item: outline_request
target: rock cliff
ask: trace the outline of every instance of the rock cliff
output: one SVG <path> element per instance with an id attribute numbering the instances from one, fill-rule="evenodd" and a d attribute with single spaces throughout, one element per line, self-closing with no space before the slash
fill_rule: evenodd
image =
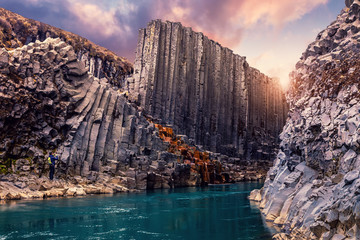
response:
<path id="1" fill-rule="evenodd" d="M 0 59 L 0 199 L 12 199 L 72 195 L 83 195 L 87 193 L 105 193 L 135 189 L 169 188 L 258 179 L 264 176 L 269 166 L 272 152 L 277 146 L 276 134 L 280 131 L 286 112 L 286 105 L 278 83 L 247 65 L 245 58 L 237 55 L 208 39 L 200 33 L 195 33 L 177 23 L 155 21 L 149 24 L 148 30 L 141 30 L 136 66 L 144 66 L 126 81 L 130 95 L 124 90 L 123 77 L 132 70 L 125 60 L 81 37 L 17 15 L 0 8 L 1 43 Z M 60 159 L 56 167 L 55 182 L 48 181 L 46 177 L 48 171 L 47 156 L 50 151 L 56 152 Z M 169 38 L 166 43 L 158 39 Z M 152 35 L 152 30 L 160 32 Z M 255 163 L 248 160 L 259 159 Z"/>
<path id="2" fill-rule="evenodd" d="M 125 93 L 120 91 L 105 78 L 100 79 L 93 76 L 83 62 L 78 60 L 73 47 L 59 39 L 48 38 L 43 42 L 37 41 L 13 50 L 0 49 L 0 199 L 14 199 L 71 195 L 83 195 L 87 193 L 106 193 L 136 189 L 168 188 L 200 185 L 210 183 L 223 183 L 250 178 L 259 178 L 259 173 L 241 166 L 239 161 L 217 154 L 201 151 L 184 136 L 176 136 L 171 129 L 153 123 L 133 104 L 129 103 Z M 47 180 L 47 154 L 51 151 L 56 152 L 59 157 L 55 177 L 59 179 L 53 183 Z"/>
<path id="3" fill-rule="evenodd" d="M 266 76 L 248 65 L 245 58 L 235 54 L 229 49 L 209 39 L 201 33 L 195 32 L 190 28 L 184 27 L 179 23 L 165 22 L 156 20 L 149 23 L 146 29 L 140 29 L 133 77 L 128 79 L 128 85 L 130 100 L 138 104 L 149 115 L 158 122 L 170 124 L 178 134 L 185 134 L 197 144 L 208 150 L 246 159 L 272 159 L 272 154 L 277 146 L 278 135 L 284 125 L 287 112 L 287 105 L 280 86 L 277 81 Z"/>
<path id="4" fill-rule="evenodd" d="M 269 172 L 263 190 L 252 192 L 251 198 L 260 202 L 260 207 L 268 220 L 281 227 L 281 233 L 275 236 L 279 239 L 360 239 L 360 116 L 360 94 L 359 90 L 360 70 L 360 1 L 346 1 L 346 6 L 334 22 L 330 24 L 327 28 L 319 33 L 315 41 L 309 45 L 296 66 L 296 70 L 292 74 L 291 88 L 287 96 L 290 107 L 289 117 L 281 135 L 281 149 L 278 154 L 274 166 Z"/>
<path id="5" fill-rule="evenodd" d="M 107 49 L 99 46 L 84 38 L 77 35 L 49 25 L 30 19 L 25 18 L 6 9 L 0 8 L 0 47 L 4 47 L 8 49 L 12 49 L 17 48 L 37 40 L 43 41 L 49 37 L 55 38 L 59 37 L 74 48 L 77 58 L 85 63 L 89 70 L 95 77 L 100 78 L 107 77 L 111 84 L 120 88 L 123 87 L 125 76 L 129 75 L 132 71 L 132 64 L 126 59 L 118 56 Z"/>
<path id="6" fill-rule="evenodd" d="M 46 155 L 49 150 L 57 151 L 61 160 L 57 167 L 57 175 L 96 177 L 100 173 L 119 175 L 121 171 L 129 171 L 137 169 L 141 161 L 140 156 L 147 156 L 147 160 L 153 158 L 157 159 L 157 150 L 166 150 L 166 146 L 157 135 L 154 124 L 150 124 L 135 107 L 128 103 L 126 98 L 109 84 L 106 78 L 99 79 L 91 75 L 83 62 L 77 60 L 76 54 L 72 47 L 59 39 L 48 38 L 45 42 L 38 41 L 10 51 L 3 48 L 1 52 L 0 81 L 0 124 L 1 128 L 0 139 L 0 155 L 3 171 L 10 167 L 12 172 L 25 175 L 31 172 L 41 176 L 46 167 Z"/>

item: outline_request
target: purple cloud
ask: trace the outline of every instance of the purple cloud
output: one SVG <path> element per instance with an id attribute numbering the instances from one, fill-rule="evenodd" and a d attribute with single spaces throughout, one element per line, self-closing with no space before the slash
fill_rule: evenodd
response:
<path id="1" fill-rule="evenodd" d="M 321 4 L 326 4 L 329 0 L 266 0 L 260 1 L 240 0 L 169 0 L 165 1 L 159 0 L 148 1 L 144 0 L 137 0 L 131 1 L 127 0 L 111 1 L 107 2 L 91 0 L 67 0 L 61 1 L 39 0 L 0 0 L 0 6 L 25 16 L 63 29 L 80 35 L 92 41 L 113 51 L 121 56 L 127 57 L 130 61 L 134 60 L 138 29 L 145 27 L 148 21 L 159 18 L 165 20 L 182 22 L 183 25 L 192 27 L 196 31 L 201 31 L 211 38 L 219 42 L 223 45 L 232 48 L 241 42 L 244 30 L 260 22 L 267 25 L 277 27 L 300 18 L 305 14 Z"/>

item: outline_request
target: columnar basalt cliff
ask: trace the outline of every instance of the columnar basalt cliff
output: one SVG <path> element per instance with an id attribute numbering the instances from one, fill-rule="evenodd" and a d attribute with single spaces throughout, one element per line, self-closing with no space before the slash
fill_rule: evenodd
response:
<path id="1" fill-rule="evenodd" d="M 264 176 L 270 164 L 271 154 L 276 147 L 276 136 L 282 126 L 287 107 L 283 100 L 281 89 L 276 81 L 249 67 L 244 58 L 234 54 L 227 49 L 188 28 L 184 28 L 178 23 L 155 21 L 150 24 L 147 30 L 141 30 L 136 66 L 141 66 L 133 78 L 128 78 L 127 82 L 130 96 L 124 89 L 121 81 L 126 74 L 131 72 L 131 68 L 124 59 L 117 57 L 112 53 L 78 36 L 0 9 L 0 26 L 2 30 L 0 42 L 4 48 L 0 49 L 0 199 L 12 199 L 72 195 L 83 195 L 87 193 L 107 193 L 125 190 L 180 187 L 258 179 Z M 56 167 L 56 181 L 51 182 L 45 177 L 48 173 L 47 156 L 51 150 L 60 157 Z M 111 66 L 120 67 L 121 72 L 105 66 L 107 61 Z M 101 58 L 100 65 L 94 65 L 95 58 Z M 45 38 L 49 36 L 60 36 L 57 38 Z M 258 159 L 254 163 L 248 159 Z"/>
<path id="2" fill-rule="evenodd" d="M 276 235 L 276 239 L 360 239 L 360 107 L 360 94 L 359 90 L 360 72 L 360 1 L 348 0 L 345 7 L 335 21 L 324 30 L 319 33 L 315 41 L 309 45 L 296 66 L 296 71 L 292 73 L 292 79 L 291 88 L 287 96 L 290 106 L 290 116 L 281 135 L 281 150 L 278 155 L 273 168 L 269 172 L 263 190 L 252 192 L 251 198 L 260 202 L 260 207 L 268 220 L 280 226 L 282 233 Z"/>
<path id="3" fill-rule="evenodd" d="M 159 122 L 172 125 L 177 133 L 186 135 L 196 143 L 211 151 L 239 157 L 243 159 L 271 159 L 272 154 L 277 145 L 277 137 L 284 125 L 287 112 L 287 105 L 280 86 L 277 81 L 266 76 L 248 65 L 245 58 L 235 54 L 229 49 L 209 39 L 201 33 L 195 32 L 190 28 L 184 27 L 179 23 L 165 22 L 156 20 L 149 23 L 147 28 L 140 30 L 133 78 L 128 78 L 128 84 L 130 100 L 137 103 L 146 113 Z"/>
<path id="4" fill-rule="evenodd" d="M 77 35 L 49 25 L 30 19 L 21 16 L 5 9 L 0 8 L 0 47 L 4 47 L 8 49 L 13 49 L 38 40 L 43 41 L 49 37 L 56 38 L 60 38 L 74 48 L 77 58 L 85 63 L 89 70 L 95 77 L 100 78 L 107 77 L 112 85 L 122 88 L 124 84 L 124 80 L 126 76 L 132 73 L 132 64 L 126 59 L 118 56 L 104 47 L 99 46 L 84 38 Z"/>
<path id="5" fill-rule="evenodd" d="M 142 161 L 157 160 L 158 152 L 165 151 L 167 147 L 158 136 L 154 124 L 150 124 L 127 100 L 122 94 L 113 89 L 106 78 L 98 79 L 91 75 L 83 62 L 77 60 L 76 55 L 72 47 L 59 39 L 48 39 L 42 43 L 38 41 L 10 51 L 1 49 L 0 70 L 0 124 L 1 128 L 0 139 L 0 160 L 2 173 L 10 172 L 17 173 L 24 176 L 34 174 L 40 177 L 46 170 L 46 155 L 48 151 L 56 151 L 60 158 L 57 168 L 57 176 L 83 176 L 95 181 L 100 173 L 128 177 L 127 187 L 143 189 L 145 186 L 137 186 L 136 176 L 142 172 L 147 173 L 145 169 L 138 168 Z M 147 174 L 142 174 L 142 184 L 146 186 L 146 180 Z"/>
<path id="6" fill-rule="evenodd" d="M 201 185 L 211 183 L 223 183 L 250 178 L 258 178 L 259 172 L 252 171 L 251 167 L 247 169 L 237 159 L 230 159 L 225 156 L 202 151 L 184 136 L 176 136 L 170 128 L 156 125 L 143 116 L 136 106 L 127 101 L 126 95 L 111 84 L 107 78 L 98 79 L 91 74 L 83 62 L 78 60 L 73 47 L 58 39 L 47 38 L 44 42 L 37 41 L 13 50 L 0 49 L 0 199 L 14 199 L 71 195 L 83 195 L 87 193 L 108 193 L 133 189 L 146 189 L 179 187 Z M 51 150 L 60 157 L 55 170 L 57 181 L 49 182 L 46 177 L 48 170 L 47 155 Z"/>

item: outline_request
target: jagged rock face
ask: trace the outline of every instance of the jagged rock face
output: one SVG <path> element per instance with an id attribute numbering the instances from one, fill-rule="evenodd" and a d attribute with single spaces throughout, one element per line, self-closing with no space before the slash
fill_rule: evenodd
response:
<path id="1" fill-rule="evenodd" d="M 299 239 L 360 239 L 360 131 L 360 94 L 359 90 L 360 70 L 360 1 L 345 1 L 350 8 L 345 8 L 334 22 L 318 35 L 315 41 L 311 43 L 296 66 L 297 70 L 292 75 L 292 87 L 287 96 L 290 106 L 289 118 L 281 135 L 281 150 L 278 155 L 273 168 L 269 172 L 263 189 L 252 193 L 251 197 L 261 201 L 260 205 L 267 219 L 282 226 L 282 234 L 277 235 L 278 239 L 284 238 Z"/>
<path id="2" fill-rule="evenodd" d="M 140 31 L 133 77 L 128 79 L 128 85 L 131 100 L 138 103 L 146 113 L 161 122 L 172 125 L 177 133 L 184 134 L 195 140 L 195 144 L 202 145 L 209 150 L 249 159 L 271 159 L 271 154 L 276 146 L 278 136 L 284 124 L 287 108 L 281 89 L 277 81 L 267 77 L 248 65 L 244 57 L 235 54 L 230 50 L 209 39 L 201 33 L 194 32 L 189 28 L 185 28 L 179 23 L 163 22 L 157 20 L 149 23 L 147 28 Z"/>
<path id="3" fill-rule="evenodd" d="M 100 78 L 107 77 L 111 84 L 120 88 L 124 87 L 124 81 L 125 77 L 133 72 L 132 64 L 126 59 L 118 56 L 112 52 L 91 42 L 88 40 L 77 35 L 60 29 L 34 20 L 25 18 L 19 15 L 2 8 L 0 8 L 0 47 L 4 47 L 8 49 L 13 49 L 37 40 L 44 41 L 47 37 L 60 38 L 74 48 L 77 58 L 85 63 L 89 70 L 95 77 Z"/>
<path id="4" fill-rule="evenodd" d="M 60 160 L 57 166 L 57 176 L 62 178 L 66 175 L 70 177 L 83 176 L 94 181 L 101 175 L 124 177 L 123 181 L 127 188 L 146 189 L 151 175 L 158 176 L 158 181 L 164 182 L 156 187 L 169 187 L 173 185 L 172 178 L 173 173 L 182 175 L 181 169 L 177 170 L 173 159 L 163 163 L 161 169 L 157 167 L 159 159 L 168 146 L 158 136 L 158 132 L 153 124 L 149 123 L 136 108 L 129 103 L 123 94 L 113 89 L 106 78 L 99 79 L 91 75 L 83 62 L 77 60 L 76 55 L 72 47 L 59 39 L 48 38 L 44 43 L 37 41 L 11 51 L 1 49 L 0 60 L 0 165 L 2 173 L 6 167 L 11 167 L 10 171 L 27 177 L 30 173 L 41 176 L 47 168 L 47 153 L 51 150 L 58 154 Z M 180 178 L 184 186 L 193 185 L 192 180 Z"/>
<path id="5" fill-rule="evenodd" d="M 158 126 L 148 121 L 134 104 L 129 103 L 124 93 L 114 88 L 106 78 L 99 79 L 93 76 L 83 62 L 78 60 L 72 47 L 59 39 L 48 38 L 43 42 L 38 41 L 13 50 L 0 49 L 0 179 L 7 184 L 0 184 L 0 188 L 7 192 L 0 199 L 7 198 L 8 186 L 20 185 L 25 198 L 41 194 L 30 194 L 30 179 L 45 175 L 47 171 L 47 155 L 50 150 L 56 152 L 60 159 L 56 167 L 56 177 L 77 182 L 76 178 L 81 176 L 97 186 L 96 188 L 110 187 L 114 191 L 123 191 L 123 187 L 130 189 L 140 189 L 163 188 L 193 186 L 208 183 L 260 178 L 262 173 L 244 168 L 240 159 L 230 159 L 226 156 L 211 153 L 211 165 L 210 158 L 204 158 L 192 143 L 185 144 L 186 135 L 181 137 L 166 135 L 167 142 L 162 140 L 165 136 L 159 135 Z M 193 149 L 198 160 L 202 159 L 201 166 L 182 158 L 183 146 Z M 170 151 L 169 140 L 179 143 L 179 151 Z M 259 162 L 259 168 L 267 166 L 266 163 Z"/>

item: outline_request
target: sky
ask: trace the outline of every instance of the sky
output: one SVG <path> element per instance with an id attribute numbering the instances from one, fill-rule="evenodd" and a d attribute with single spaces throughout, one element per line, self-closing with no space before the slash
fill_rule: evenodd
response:
<path id="1" fill-rule="evenodd" d="M 200 31 L 223 46 L 232 49 L 235 53 L 246 57 L 249 64 L 269 76 L 279 78 L 285 89 L 288 82 L 288 76 L 306 48 L 316 37 L 319 32 L 331 23 L 345 6 L 344 0 L 264 0 L 260 1 L 250 0 L 59 0 L 0 0 L 0 6 L 28 18 L 34 19 L 66 30 L 87 38 L 95 43 L 111 50 L 120 56 L 127 57 L 132 63 L 134 60 L 138 34 L 138 29 L 146 27 L 147 23 L 153 19 L 159 19 L 180 22 L 187 27 L 191 27 L 196 31 Z"/>

